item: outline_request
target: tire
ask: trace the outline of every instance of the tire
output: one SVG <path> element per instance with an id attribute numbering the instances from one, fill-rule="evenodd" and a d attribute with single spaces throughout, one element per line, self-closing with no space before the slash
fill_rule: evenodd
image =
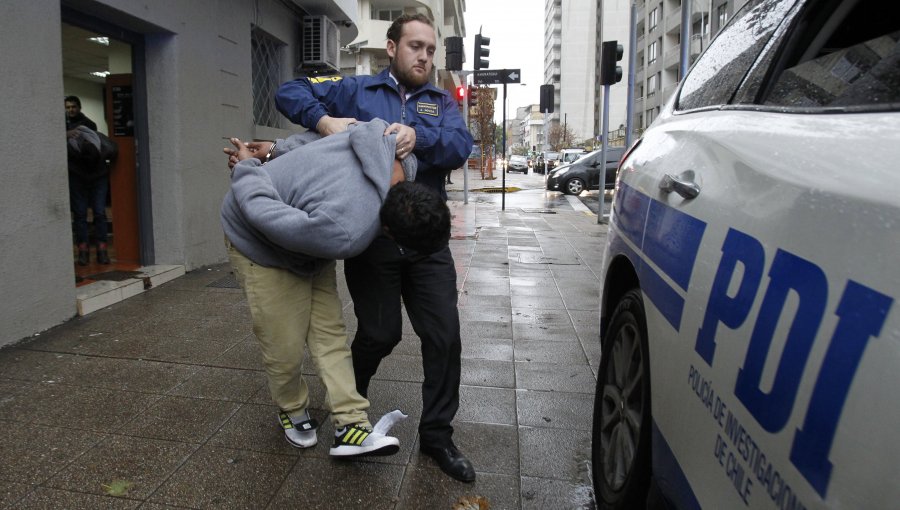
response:
<path id="1" fill-rule="evenodd" d="M 631 289 L 620 299 L 613 313 L 603 347 L 595 395 L 592 432 L 592 459 L 596 500 L 600 509 L 626 510 L 645 507 L 650 479 L 650 428 L 651 422 L 649 358 L 646 319 L 640 289 Z"/>
<path id="2" fill-rule="evenodd" d="M 565 183 L 562 189 L 565 194 L 575 195 L 579 195 L 585 188 L 585 184 L 583 180 L 579 178 L 572 178 Z"/>

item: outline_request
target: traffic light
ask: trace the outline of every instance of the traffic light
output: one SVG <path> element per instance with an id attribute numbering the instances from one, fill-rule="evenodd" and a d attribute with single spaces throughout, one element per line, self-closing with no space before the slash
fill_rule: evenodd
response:
<path id="1" fill-rule="evenodd" d="M 462 86 L 457 86 L 456 91 L 456 98 L 458 102 L 462 103 L 465 101 L 466 95 L 467 90 L 466 87 L 461 85 Z"/>
<path id="2" fill-rule="evenodd" d="M 477 107 L 478 88 L 470 85 L 468 92 L 468 103 L 469 107 Z"/>
<path id="3" fill-rule="evenodd" d="M 622 59 L 624 51 L 624 47 L 615 40 L 611 41 L 606 41 L 602 42 L 601 53 L 601 58 L 600 81 L 601 85 L 611 85 L 620 81 L 623 74 L 622 67 L 616 64 Z"/>
<path id="4" fill-rule="evenodd" d="M 540 111 L 546 113 L 553 113 L 555 107 L 554 103 L 555 93 L 553 84 L 545 84 L 540 86 Z"/>
<path id="5" fill-rule="evenodd" d="M 489 62 L 487 58 L 490 53 L 490 49 L 488 46 L 490 43 L 490 38 L 483 36 L 480 34 L 475 34 L 474 68 L 476 71 L 485 68 L 485 69 L 489 67 Z"/>
<path id="6" fill-rule="evenodd" d="M 463 58 L 463 38 L 458 36 L 445 37 L 446 57 L 446 69 L 450 71 L 458 71 L 462 70 Z"/>

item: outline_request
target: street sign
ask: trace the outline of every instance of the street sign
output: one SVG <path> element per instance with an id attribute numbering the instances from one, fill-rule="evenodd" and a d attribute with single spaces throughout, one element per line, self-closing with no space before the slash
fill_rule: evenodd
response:
<path id="1" fill-rule="evenodd" d="M 501 69 L 499 70 L 476 70 L 473 74 L 475 84 L 483 85 L 517 83 L 520 83 L 521 74 L 520 69 Z"/>

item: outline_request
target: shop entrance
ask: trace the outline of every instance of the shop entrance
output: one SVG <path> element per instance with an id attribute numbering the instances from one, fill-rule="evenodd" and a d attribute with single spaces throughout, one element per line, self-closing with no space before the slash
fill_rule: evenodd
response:
<path id="1" fill-rule="evenodd" d="M 66 97 L 76 96 L 81 102 L 81 113 L 96 124 L 96 131 L 105 134 L 117 146 L 117 155 L 107 166 L 109 174 L 93 179 L 83 179 L 69 171 L 70 200 L 73 210 L 73 262 L 78 286 L 101 280 L 113 280 L 125 278 L 147 261 L 142 254 L 142 238 L 139 217 L 141 200 L 137 169 L 133 69 L 133 45 L 95 30 L 83 28 L 69 23 L 62 23 L 63 86 Z M 79 206 L 87 218 L 88 256 L 84 257 L 84 224 L 79 225 Z M 93 210 L 93 202 L 105 204 L 99 215 Z M 83 199 L 92 192 L 97 196 L 97 200 Z M 105 217 L 105 228 L 99 223 Z M 108 264 L 101 251 L 108 255 Z M 106 197 L 99 198 L 106 189 Z M 67 144 L 71 134 L 67 131 Z M 61 117 L 63 108 L 60 103 Z"/>

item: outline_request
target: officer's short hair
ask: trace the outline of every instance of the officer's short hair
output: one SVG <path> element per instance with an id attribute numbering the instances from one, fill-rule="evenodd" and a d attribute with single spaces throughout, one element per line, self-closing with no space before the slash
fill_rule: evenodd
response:
<path id="1" fill-rule="evenodd" d="M 82 108 L 81 102 L 79 97 L 74 95 L 69 95 L 64 98 L 64 103 L 67 102 L 71 102 L 75 104 L 78 108 Z"/>
<path id="2" fill-rule="evenodd" d="M 440 250 L 448 245 L 450 234 L 450 212 L 444 200 L 430 187 L 420 183 L 403 181 L 391 188 L 380 210 L 381 223 L 387 234 L 401 246 L 422 254 L 430 254 Z"/>
<path id="3" fill-rule="evenodd" d="M 399 41 L 402 34 L 403 25 L 412 21 L 417 21 L 425 24 L 433 28 L 434 28 L 433 22 L 426 16 L 420 13 L 414 14 L 404 14 L 395 19 L 387 31 L 387 39 L 394 41 L 395 43 Z"/>

